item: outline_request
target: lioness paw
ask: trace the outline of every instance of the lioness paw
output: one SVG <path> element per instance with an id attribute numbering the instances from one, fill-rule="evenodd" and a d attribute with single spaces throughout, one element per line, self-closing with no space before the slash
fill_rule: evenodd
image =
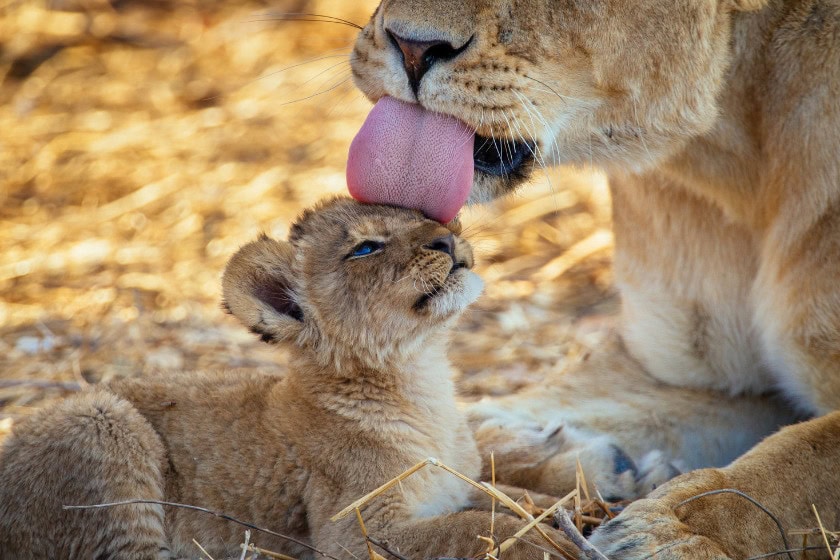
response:
<path id="1" fill-rule="evenodd" d="M 667 455 L 658 450 L 650 451 L 637 460 L 633 459 L 616 440 L 609 436 L 603 435 L 593 436 L 566 426 L 565 431 L 567 447 L 550 461 L 557 483 L 575 476 L 578 462 L 580 463 L 588 483 L 604 497 L 612 501 L 637 498 L 643 496 L 681 473 L 680 469 L 674 465 Z M 571 478 L 573 484 L 576 478 Z"/>
<path id="2" fill-rule="evenodd" d="M 649 493 L 666 482 L 679 475 L 685 470 L 679 466 L 679 462 L 673 461 L 664 453 L 658 450 L 654 450 L 644 455 L 638 464 L 637 485 L 637 489 L 638 495 L 643 496 Z"/>
<path id="3" fill-rule="evenodd" d="M 670 506 L 661 500 L 651 499 L 644 499 L 633 503 L 619 516 L 596 530 L 590 538 L 590 542 L 610 559 L 617 560 L 638 560 L 654 558 L 658 560 L 680 560 L 684 559 L 699 560 L 724 560 L 729 558 L 716 543 L 708 538 L 694 533 L 675 515 Z"/>
<path id="4" fill-rule="evenodd" d="M 577 465 L 580 464 L 587 481 L 592 488 L 609 500 L 617 500 L 633 498 L 639 495 L 638 488 L 639 466 L 626 451 L 607 435 L 589 436 L 567 427 L 567 447 L 563 453 L 552 459 L 552 467 L 560 477 L 568 478 L 570 469 L 574 470 L 570 482 L 577 482 Z"/>
<path id="5" fill-rule="evenodd" d="M 510 426 L 502 426 L 489 423 L 481 425 L 475 433 L 477 443 L 485 460 L 492 454 L 497 467 L 506 471 L 512 471 L 533 468 L 548 460 L 561 451 L 564 441 L 561 426 L 554 426 L 544 427 L 537 424 L 525 424 Z"/>

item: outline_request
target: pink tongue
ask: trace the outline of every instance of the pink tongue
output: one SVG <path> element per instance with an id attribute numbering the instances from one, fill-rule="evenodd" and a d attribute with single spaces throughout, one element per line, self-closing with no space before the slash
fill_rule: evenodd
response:
<path id="1" fill-rule="evenodd" d="M 473 181 L 473 131 L 453 117 L 427 111 L 418 105 L 406 103 L 387 96 L 377 102 L 350 147 L 347 169 L 347 180 L 350 194 L 359 201 L 400 206 L 421 210 L 425 215 L 444 224 L 454 218 L 467 199 Z"/>

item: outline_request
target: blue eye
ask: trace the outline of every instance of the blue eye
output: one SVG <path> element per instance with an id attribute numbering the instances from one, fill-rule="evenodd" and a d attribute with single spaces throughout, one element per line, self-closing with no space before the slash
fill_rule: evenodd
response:
<path id="1" fill-rule="evenodd" d="M 349 258 L 354 257 L 361 257 L 369 255 L 379 251 L 384 247 L 384 243 L 376 241 L 367 240 L 359 244 L 355 247 L 353 249 L 347 257 Z"/>

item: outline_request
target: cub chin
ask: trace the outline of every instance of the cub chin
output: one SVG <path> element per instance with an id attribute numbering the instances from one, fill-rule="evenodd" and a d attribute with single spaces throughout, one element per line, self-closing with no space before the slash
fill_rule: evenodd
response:
<path id="1" fill-rule="evenodd" d="M 287 346 L 291 358 L 285 377 L 196 373 L 124 380 L 77 395 L 20 423 L 5 443 L 0 461 L 0 558 L 61 559 L 151 559 L 196 556 L 195 538 L 214 558 L 241 557 L 242 527 L 204 513 L 153 504 L 121 505 L 102 509 L 64 510 L 62 506 L 144 499 L 192 504 L 222 512 L 297 539 L 299 543 L 256 532 L 253 540 L 261 547 L 297 557 L 314 557 L 311 546 L 338 559 L 366 557 L 368 548 L 353 516 L 331 523 L 331 515 L 428 456 L 434 457 L 471 477 L 479 477 L 481 463 L 474 440 L 456 404 L 451 370 L 445 354 L 448 326 L 480 294 L 482 283 L 472 271 L 471 247 L 451 231 L 413 211 L 335 199 L 306 212 L 292 228 L 288 242 L 263 237 L 241 249 L 228 263 L 223 282 L 226 309 L 266 341 Z M 481 505 L 465 483 L 438 469 L 426 468 L 360 509 L 369 533 L 409 559 L 480 556 L 487 545 L 475 537 L 491 533 L 491 513 L 471 508 Z M 497 540 L 514 534 L 524 523 L 514 517 L 496 514 L 494 527 Z M 519 541 L 506 554 L 508 558 L 543 558 L 542 550 Z M 556 542 L 564 542 L 560 533 L 544 528 Z"/>

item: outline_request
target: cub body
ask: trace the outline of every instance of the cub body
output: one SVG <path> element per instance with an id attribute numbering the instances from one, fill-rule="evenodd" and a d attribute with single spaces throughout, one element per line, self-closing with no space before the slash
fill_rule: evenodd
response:
<path id="1" fill-rule="evenodd" d="M 448 327 L 481 292 L 481 281 L 470 271 L 472 256 L 469 246 L 447 229 L 413 211 L 363 205 L 340 198 L 307 213 L 293 226 L 289 243 L 263 238 L 242 248 L 231 260 L 224 275 L 225 306 L 263 340 L 289 346 L 292 358 L 284 378 L 258 375 L 186 374 L 117 381 L 69 399 L 17 425 L 0 457 L 0 558 L 90 558 L 153 559 L 197 555 L 193 538 L 216 558 L 240 556 L 243 528 L 204 513 L 152 504 L 120 505 L 102 509 L 63 510 L 62 505 L 86 505 L 136 499 L 158 500 L 203 506 L 287 535 L 338 558 L 363 557 L 367 551 L 354 515 L 333 524 L 329 518 L 347 505 L 430 455 L 471 477 L 480 476 L 480 459 L 472 436 L 455 402 L 452 374 L 445 355 Z M 489 511 L 462 511 L 473 503 L 469 486 L 439 469 L 426 468 L 362 509 L 369 533 L 410 558 L 477 555 L 486 546 L 475 538 L 490 531 Z M 298 557 L 313 557 L 310 547 L 258 532 L 252 535 L 258 546 Z M 496 519 L 497 533 L 508 537 L 524 523 L 501 514 Z M 511 551 L 516 558 L 541 557 L 539 550 L 519 544 Z"/>

